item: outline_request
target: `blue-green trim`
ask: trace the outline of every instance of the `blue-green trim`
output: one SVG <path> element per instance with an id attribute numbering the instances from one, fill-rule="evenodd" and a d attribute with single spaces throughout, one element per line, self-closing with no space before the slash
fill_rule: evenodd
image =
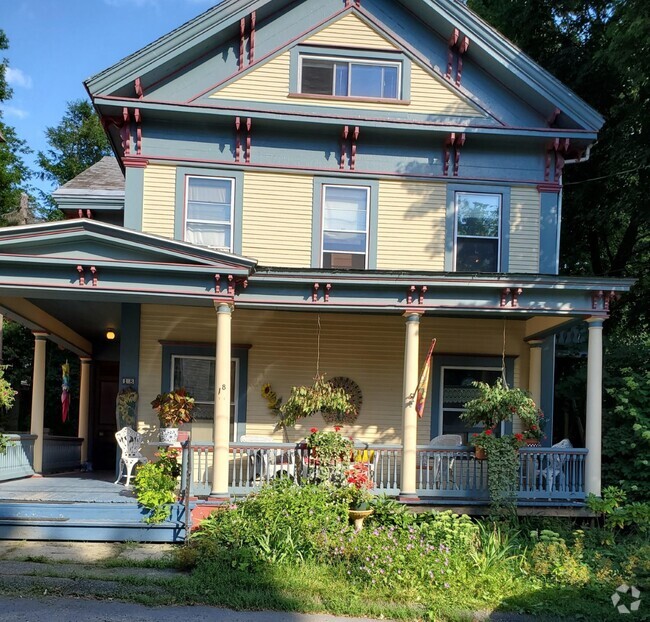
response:
<path id="1" fill-rule="evenodd" d="M 313 182 L 312 231 L 312 243 L 311 266 L 318 269 L 321 265 L 322 250 L 321 246 L 322 200 L 322 190 L 324 185 L 354 186 L 370 188 L 368 240 L 368 252 L 367 265 L 369 270 L 375 270 L 377 266 L 378 209 L 379 182 L 373 180 L 353 179 L 343 177 L 323 177 L 315 176 Z"/>
<path id="2" fill-rule="evenodd" d="M 121 320 L 119 329 L 120 347 L 120 362 L 119 366 L 120 384 L 120 389 L 131 388 L 138 390 L 139 382 L 140 329 L 141 327 L 141 305 L 132 303 L 122 303 L 121 308 Z M 135 384 L 125 384 L 124 381 L 127 377 L 133 379 Z"/>
<path id="3" fill-rule="evenodd" d="M 124 227 L 130 229 L 137 231 L 142 231 L 143 209 L 144 181 L 144 174 L 145 168 L 141 167 L 126 167 L 125 182 L 124 207 Z"/>
<path id="4" fill-rule="evenodd" d="M 401 80 L 400 97 L 394 101 L 398 102 L 410 100 L 411 88 L 411 61 L 402 51 L 362 50 L 352 48 L 312 46 L 301 44 L 290 49 L 290 82 L 289 93 L 294 94 L 300 94 L 298 79 L 299 71 L 299 58 L 301 54 L 322 56 L 337 57 L 348 59 L 360 59 L 392 62 L 401 64 Z"/>
<path id="5" fill-rule="evenodd" d="M 215 358 L 215 343 L 194 343 L 189 345 L 163 344 L 162 349 L 161 392 L 165 392 L 173 389 L 171 375 L 171 359 L 172 355 L 181 356 L 199 356 Z M 247 409 L 248 365 L 249 347 L 235 347 L 231 348 L 231 359 L 237 359 L 239 363 L 238 384 L 237 389 L 238 405 L 235 424 L 235 438 L 239 441 L 240 437 L 245 433 Z"/>
<path id="6" fill-rule="evenodd" d="M 502 195 L 501 220 L 500 263 L 498 273 L 508 273 L 509 265 L 510 233 L 510 186 L 497 184 L 491 185 L 464 183 L 447 183 L 445 242 L 445 271 L 452 272 L 454 264 L 456 218 L 455 197 L 456 192 L 470 192 Z"/>
<path id="7" fill-rule="evenodd" d="M 559 229 L 560 225 L 559 218 L 559 192 L 540 192 L 540 255 L 539 272 L 545 274 L 558 274 L 559 270 Z"/>
<path id="8" fill-rule="evenodd" d="M 232 230 L 233 240 L 233 253 L 240 254 L 242 250 L 243 191 L 244 177 L 243 171 L 220 167 L 186 167 L 178 166 L 176 170 L 176 185 L 174 225 L 174 235 L 177 240 L 184 241 L 185 193 L 185 181 L 187 176 L 200 177 L 212 177 L 234 179 L 234 202 Z"/>
<path id="9" fill-rule="evenodd" d="M 555 386 L 555 336 L 552 335 L 545 338 L 541 346 L 542 350 L 541 371 L 541 397 L 539 406 L 545 416 L 545 421 L 544 438 L 541 444 L 545 447 L 550 447 L 553 443 L 554 392 Z"/>
<path id="10" fill-rule="evenodd" d="M 502 366 L 501 356 L 446 355 L 439 356 L 434 354 L 433 358 L 432 373 L 431 412 L 430 438 L 440 435 L 441 413 L 440 409 L 441 385 L 441 371 L 442 367 L 454 366 L 467 368 L 478 367 L 487 367 L 501 370 Z M 515 356 L 506 356 L 505 364 L 506 370 L 506 379 L 510 387 L 514 385 L 514 370 Z M 509 435 L 512 431 L 512 422 L 505 422 L 503 432 Z"/>

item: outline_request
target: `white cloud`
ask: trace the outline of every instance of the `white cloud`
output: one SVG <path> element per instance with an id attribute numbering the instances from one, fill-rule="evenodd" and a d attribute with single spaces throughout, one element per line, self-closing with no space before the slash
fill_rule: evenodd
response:
<path id="1" fill-rule="evenodd" d="M 9 85 L 19 87 L 28 88 L 26 89 L 32 88 L 32 79 L 29 75 L 25 74 L 22 70 L 10 67 L 6 67 L 5 74 L 6 80 Z"/>
<path id="2" fill-rule="evenodd" d="M 25 119 L 30 114 L 26 110 L 12 106 L 6 105 L 2 104 L 4 105 L 0 105 L 0 110 L 4 113 L 9 117 L 15 117 L 19 119 Z"/>

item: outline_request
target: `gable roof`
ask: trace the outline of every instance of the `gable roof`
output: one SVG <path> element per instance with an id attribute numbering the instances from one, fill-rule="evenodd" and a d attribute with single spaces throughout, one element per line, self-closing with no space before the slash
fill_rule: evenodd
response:
<path id="1" fill-rule="evenodd" d="M 596 131 L 605 123 L 603 117 L 549 73 L 539 66 L 458 0 L 395 0 L 433 28 L 436 23 L 440 31 L 442 23 L 448 32 L 456 27 L 471 39 L 470 54 L 487 71 L 500 79 L 507 78 L 516 83 L 515 91 L 533 106 L 541 100 L 560 109 L 570 126 Z M 289 0 L 226 0 L 201 15 L 102 72 L 88 79 L 84 84 L 92 97 L 108 94 L 133 83 L 135 79 L 166 65 L 177 68 L 184 63 L 173 60 L 181 55 L 205 53 L 211 37 L 220 32 L 238 25 L 239 20 L 253 11 L 263 11 L 267 14 L 291 4 Z"/>
<path id="2" fill-rule="evenodd" d="M 104 156 L 102 159 L 83 171 L 78 175 L 58 188 L 53 194 L 64 194 L 71 190 L 99 190 L 124 191 L 125 185 L 124 175 L 118 163 L 117 159 L 113 156 Z"/>

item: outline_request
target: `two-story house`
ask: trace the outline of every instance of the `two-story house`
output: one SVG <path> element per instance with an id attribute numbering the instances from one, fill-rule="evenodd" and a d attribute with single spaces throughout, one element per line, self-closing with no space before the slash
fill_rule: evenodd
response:
<path id="1" fill-rule="evenodd" d="M 276 422 L 261 391 L 265 383 L 286 398 L 292 385 L 309 384 L 318 369 L 353 390 L 362 403 L 358 417 L 344 432 L 385 451 L 386 465 L 402 498 L 436 497 L 441 487 L 425 485 L 419 452 L 437 435 L 471 433 L 459 417 L 464 402 L 473 396 L 472 380 L 494 381 L 504 374 L 509 384 L 528 389 L 547 414 L 546 446 L 553 442 L 554 333 L 579 320 L 589 321 L 586 453 L 573 463 L 572 500 L 600 490 L 602 328 L 611 300 L 630 287 L 629 281 L 558 276 L 563 168 L 587 158 L 603 121 L 602 117 L 457 0 L 227 0 L 85 82 L 118 161 L 103 161 L 54 194 L 69 220 L 0 230 L 0 305 L 4 313 L 28 326 L 36 334 L 32 416 L 36 471 L 42 470 L 44 351 L 48 340 L 65 346 L 82 358 L 80 419 L 81 459 L 99 462 L 102 445 L 94 434 L 104 421 L 96 412 L 111 383 L 96 370 L 120 364 L 111 382 L 138 390 L 137 428 L 145 432 L 158 426 L 149 402 L 161 391 L 186 385 L 200 404 L 191 429 L 193 443 L 206 446 L 208 485 L 213 499 L 232 493 L 233 449 L 244 434 L 273 436 Z M 437 339 L 431 385 L 423 418 L 418 420 L 412 396 L 431 339 Z M 295 441 L 324 422 L 316 416 L 288 432 Z M 116 338 L 107 345 L 107 330 Z"/>

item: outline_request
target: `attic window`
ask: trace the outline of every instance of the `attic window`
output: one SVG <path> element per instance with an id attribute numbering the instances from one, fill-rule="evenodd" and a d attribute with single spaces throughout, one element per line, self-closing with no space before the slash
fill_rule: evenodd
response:
<path id="1" fill-rule="evenodd" d="M 305 94 L 344 97 L 373 98 L 382 99 L 399 99 L 401 95 L 401 63 L 348 58 L 331 58 L 318 56 L 302 55 L 300 59 L 300 93 Z"/>

